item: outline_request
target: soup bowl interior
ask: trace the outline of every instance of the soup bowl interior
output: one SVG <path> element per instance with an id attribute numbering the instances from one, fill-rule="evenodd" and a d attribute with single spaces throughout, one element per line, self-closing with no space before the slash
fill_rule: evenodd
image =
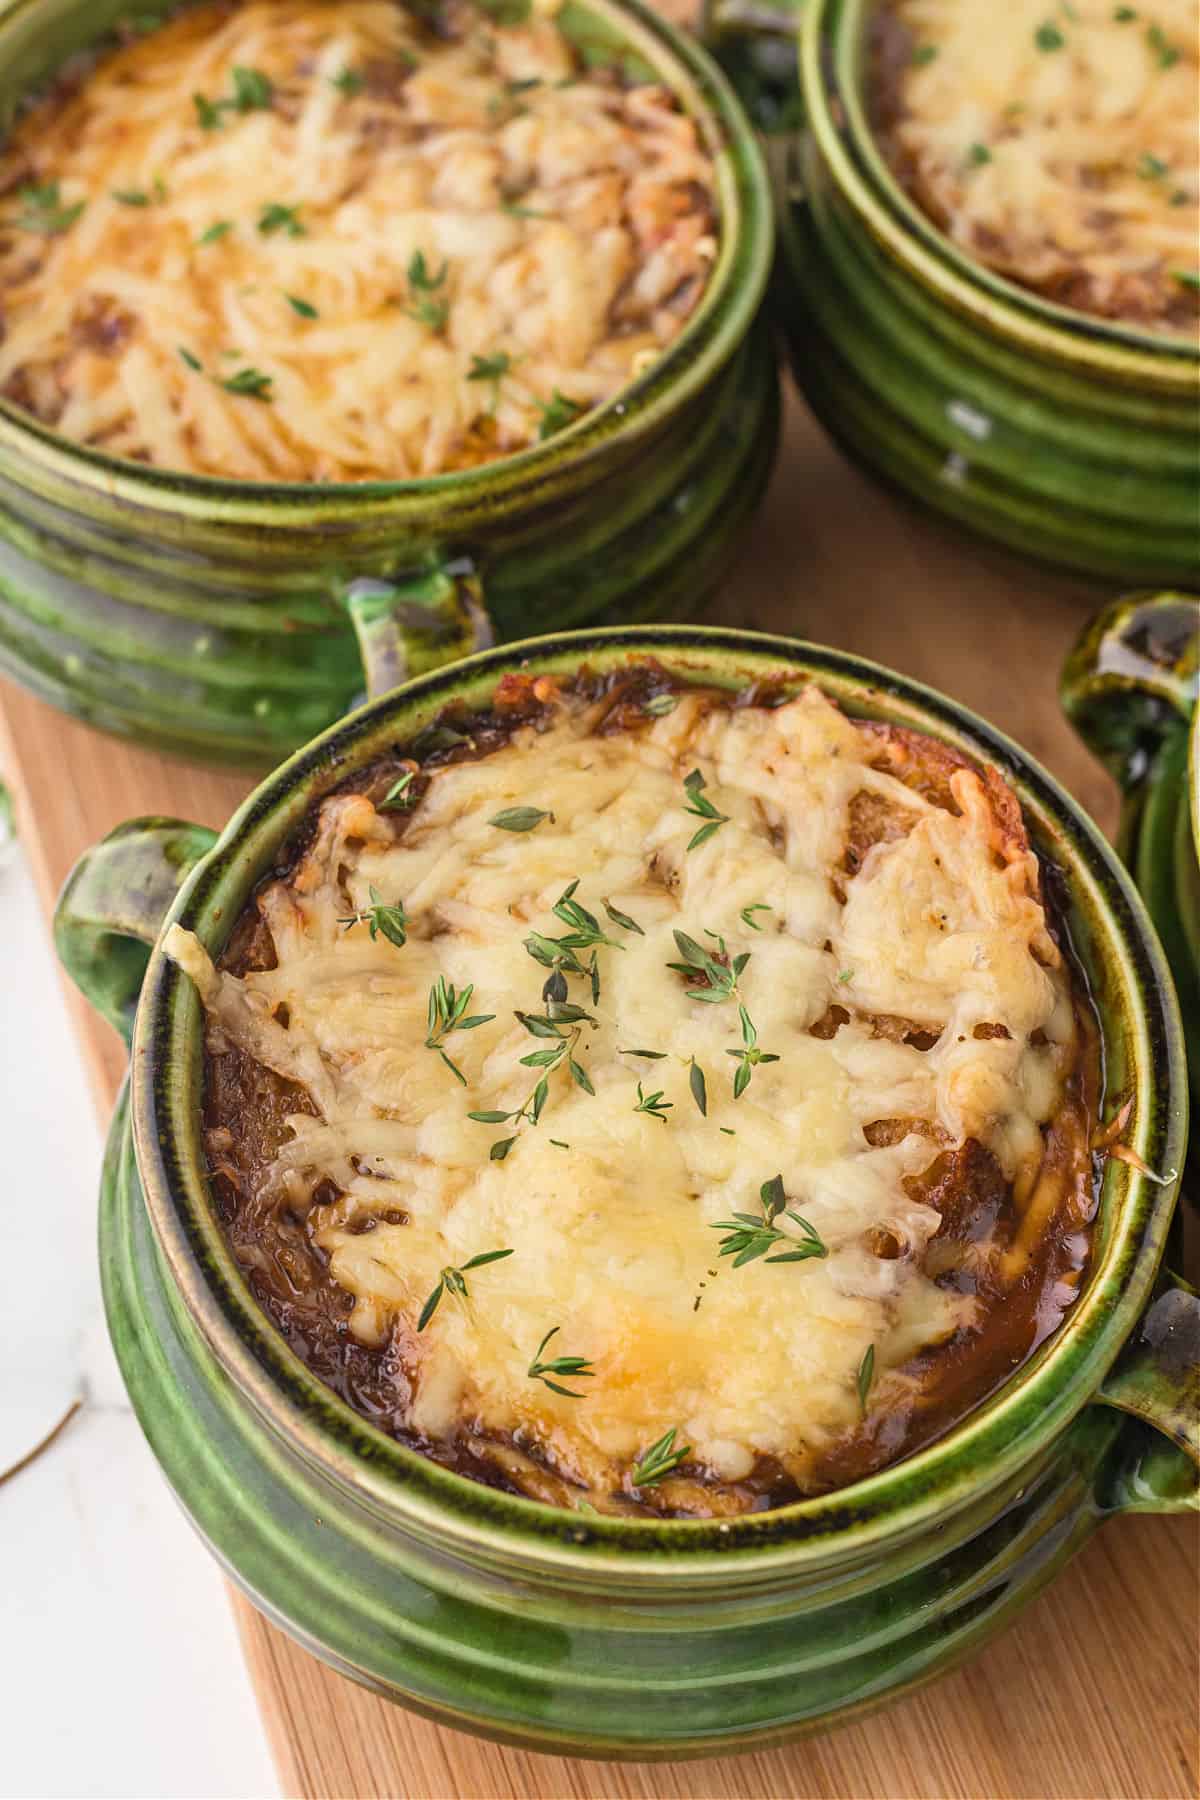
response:
<path id="1" fill-rule="evenodd" d="M 1151 332 L 1069 308 L 1007 278 L 971 256 L 919 206 L 897 178 L 882 149 L 871 115 L 870 84 L 872 22 L 887 0 L 815 0 L 803 10 L 799 53 L 808 122 L 846 197 L 864 223 L 894 257 L 955 310 L 1078 365 L 1119 381 L 1184 382 L 1200 362 L 1200 346 L 1182 335 Z"/>
<path id="2" fill-rule="evenodd" d="M 410 480 L 353 482 L 246 482 L 153 467 L 72 442 L 0 395 L 0 473 L 7 457 L 20 458 L 26 481 L 81 481 L 150 510 L 197 520 L 218 519 L 227 527 L 287 527 L 348 516 L 368 529 L 382 518 L 392 530 L 443 521 L 448 502 L 462 509 L 461 527 L 516 502 L 552 502 L 564 459 L 604 467 L 702 392 L 745 337 L 765 288 L 772 253 L 771 205 L 764 165 L 752 133 L 725 80 L 698 45 L 640 0 L 564 0 L 554 20 L 587 64 L 613 67 L 630 81 L 658 80 L 672 91 L 713 160 L 716 198 L 721 224 L 718 251 L 705 292 L 674 343 L 613 397 L 543 443 L 476 467 Z M 150 7 L 130 0 L 0 0 L 0 140 L 27 103 L 128 24 L 145 31 L 178 9 L 159 0 Z"/>
<path id="3" fill-rule="evenodd" d="M 1087 1279 L 1061 1327 L 1010 1380 L 936 1442 L 854 1486 L 765 1513 L 716 1522 L 589 1518 L 488 1489 L 424 1459 L 376 1429 L 321 1385 L 261 1312 L 225 1243 L 207 1185 L 200 1127 L 203 1074 L 202 1017 L 195 989 L 157 946 L 149 958 L 134 1034 L 131 1098 L 137 1161 L 154 1235 L 184 1306 L 225 1372 L 284 1440 L 418 1540 L 544 1571 L 560 1566 L 677 1581 L 716 1572 L 747 1581 L 904 1540 L 936 1513 L 944 1519 L 1037 1462 L 1097 1391 L 1151 1296 L 1167 1233 L 1185 1144 L 1184 1062 L 1179 1021 L 1166 966 L 1135 889 L 1096 829 L 1046 772 L 1001 734 L 948 699 L 859 658 L 797 642 L 718 628 L 635 628 L 563 634 L 484 653 L 364 707 L 287 762 L 248 799 L 180 891 L 169 915 L 219 956 L 243 907 L 322 794 L 426 725 L 451 701 L 484 706 L 505 671 L 611 670 L 637 655 L 655 656 L 680 677 L 735 688 L 769 674 L 796 686 L 812 679 L 851 715 L 912 726 L 1000 769 L 1021 800 L 1036 850 L 1058 870 L 1063 922 L 1102 1026 L 1105 1120 L 1133 1100 L 1123 1138 L 1137 1162 L 1106 1159 Z"/>

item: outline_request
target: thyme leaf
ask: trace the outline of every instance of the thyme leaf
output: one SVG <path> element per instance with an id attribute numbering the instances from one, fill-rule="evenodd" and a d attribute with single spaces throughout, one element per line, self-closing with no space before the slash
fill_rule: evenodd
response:
<path id="1" fill-rule="evenodd" d="M 403 902 L 399 901 L 393 905 L 386 904 L 381 899 L 376 888 L 372 884 L 369 888 L 370 906 L 338 919 L 338 923 L 350 928 L 359 923 L 366 923 L 372 940 L 380 933 L 397 947 L 403 947 L 407 941 L 407 918 Z"/>
<path id="2" fill-rule="evenodd" d="M 638 1103 L 633 1110 L 637 1113 L 645 1113 L 666 1123 L 666 1111 L 672 1108 L 673 1103 L 664 1099 L 664 1091 L 660 1090 L 649 1095 L 644 1094 L 641 1080 L 637 1084 Z"/>
<path id="3" fill-rule="evenodd" d="M 459 1267 L 446 1266 L 440 1271 L 439 1280 L 424 1303 L 417 1324 L 417 1332 L 423 1331 L 432 1319 L 444 1294 L 449 1292 L 463 1299 L 469 1299 L 469 1291 L 465 1278 L 466 1273 L 512 1255 L 513 1249 L 505 1248 L 476 1255 Z"/>
<path id="4" fill-rule="evenodd" d="M 489 824 L 500 829 L 516 833 L 523 833 L 531 831 L 545 819 L 553 819 L 554 815 L 550 811 L 531 806 L 516 806 L 502 811 L 489 819 Z"/>
<path id="5" fill-rule="evenodd" d="M 705 821 L 694 834 L 687 846 L 688 853 L 699 847 L 716 833 L 722 824 L 728 821 L 728 815 L 721 814 L 704 792 L 706 782 L 699 769 L 693 769 L 685 779 L 684 786 L 688 799 L 683 808 L 686 812 Z"/>
<path id="6" fill-rule="evenodd" d="M 447 983 L 443 975 L 439 974 L 429 992 L 425 1047 L 437 1051 L 446 1065 L 462 1085 L 467 1086 L 466 1078 L 444 1050 L 444 1038 L 452 1032 L 470 1030 L 493 1020 L 496 1015 L 479 1015 L 465 1016 L 474 991 L 474 984 L 467 984 L 460 993 L 452 983 Z"/>
<path id="7" fill-rule="evenodd" d="M 18 191 L 18 198 L 23 206 L 16 222 L 19 228 L 35 234 L 49 237 L 63 234 L 85 211 L 86 200 L 65 206 L 60 199 L 60 184 L 56 180 L 39 185 L 33 184 L 22 186 Z"/>
<path id="8" fill-rule="evenodd" d="M 543 1361 L 542 1354 L 552 1337 L 558 1333 L 561 1327 L 555 1326 L 545 1334 L 526 1372 L 530 1378 L 541 1380 L 547 1387 L 564 1396 L 574 1398 L 585 1397 L 581 1392 L 566 1387 L 550 1377 L 557 1376 L 576 1379 L 591 1378 L 596 1373 L 589 1359 L 577 1356 L 561 1356 Z"/>
<path id="9" fill-rule="evenodd" d="M 867 1411 L 867 1401 L 874 1377 L 875 1363 L 875 1348 L 873 1344 L 866 1349 L 857 1371 L 856 1384 L 860 1415 L 865 1418 Z"/>
<path id="10" fill-rule="evenodd" d="M 780 1060 L 778 1055 L 765 1052 L 758 1046 L 756 1029 L 744 1004 L 739 1003 L 739 1014 L 743 1043 L 742 1050 L 730 1050 L 725 1052 L 739 1063 L 734 1075 L 733 1094 L 735 1100 L 741 1097 L 750 1082 L 755 1066 Z"/>
<path id="11" fill-rule="evenodd" d="M 538 403 L 541 416 L 538 433 L 539 441 L 543 442 L 574 423 L 586 409 L 584 404 L 568 397 L 555 388 L 550 401 L 545 403 Z"/>
<path id="12" fill-rule="evenodd" d="M 672 1427 L 661 1438 L 640 1454 L 631 1471 L 631 1483 L 636 1488 L 642 1488 L 656 1484 L 680 1466 L 691 1453 L 691 1446 L 681 1445 L 676 1449 L 676 1428 Z"/>
<path id="13" fill-rule="evenodd" d="M 761 1216 L 736 1211 L 730 1220 L 712 1224 L 709 1228 L 727 1233 L 719 1247 L 720 1256 L 734 1256 L 734 1269 L 765 1255 L 768 1263 L 782 1263 L 827 1257 L 828 1250 L 813 1226 L 791 1208 L 785 1211 L 786 1199 L 781 1175 L 777 1175 L 760 1186 Z M 777 1228 L 774 1222 L 781 1214 L 800 1226 L 805 1235 L 799 1241 Z M 785 1242 L 792 1246 L 791 1250 L 771 1255 L 765 1254 Z"/>

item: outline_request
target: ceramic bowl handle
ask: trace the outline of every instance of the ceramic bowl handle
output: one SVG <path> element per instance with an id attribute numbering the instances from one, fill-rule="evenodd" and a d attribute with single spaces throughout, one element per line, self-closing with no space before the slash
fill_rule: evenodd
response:
<path id="1" fill-rule="evenodd" d="M 369 698 L 378 698 L 412 677 L 492 646 L 496 637 L 484 604 L 480 579 L 468 558 L 454 560 L 434 559 L 421 567 L 386 578 L 362 577 L 350 581 L 339 595 L 352 620 L 360 648 Z"/>
<path id="2" fill-rule="evenodd" d="M 1200 1296 L 1186 1283 L 1167 1272 L 1162 1287 L 1100 1389 L 1098 1401 L 1131 1415 L 1131 1424 L 1119 1439 L 1115 1455 L 1103 1473 L 1098 1499 L 1103 1511 L 1200 1511 Z"/>
<path id="3" fill-rule="evenodd" d="M 69 874 L 56 906 L 53 925 L 56 951 L 67 972 L 91 1004 L 129 1042 L 144 973 L 164 919 L 182 883 L 216 841 L 216 833 L 204 827 L 158 816 L 127 821 L 82 856 Z"/>
<path id="4" fill-rule="evenodd" d="M 1178 592 L 1127 595 L 1103 609 L 1087 627 L 1070 654 L 1061 676 L 1060 693 L 1065 711 L 1078 732 L 1126 792 L 1139 784 L 1163 739 L 1188 725 L 1200 690 L 1200 598 Z"/>

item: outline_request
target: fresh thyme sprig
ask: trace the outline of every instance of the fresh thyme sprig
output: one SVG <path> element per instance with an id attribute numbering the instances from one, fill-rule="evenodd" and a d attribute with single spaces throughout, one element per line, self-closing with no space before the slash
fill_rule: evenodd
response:
<path id="1" fill-rule="evenodd" d="M 198 245 L 205 245 L 219 241 L 227 235 L 234 229 L 233 221 L 228 220 L 216 221 L 204 231 L 196 241 Z"/>
<path id="2" fill-rule="evenodd" d="M 496 1015 L 480 1015 L 464 1016 L 474 991 L 474 984 L 467 984 L 460 992 L 440 974 L 430 988 L 428 1006 L 428 1028 L 425 1047 L 437 1051 L 444 1063 L 462 1085 L 467 1086 L 466 1077 L 446 1053 L 443 1040 L 450 1032 L 471 1030 L 494 1019 Z"/>
<path id="3" fill-rule="evenodd" d="M 703 791 L 707 785 L 700 769 L 693 769 L 683 783 L 688 798 L 684 808 L 686 812 L 705 821 L 694 834 L 687 846 L 688 853 L 699 847 L 713 836 L 728 819 L 728 815 L 722 814 Z"/>
<path id="4" fill-rule="evenodd" d="M 649 1095 L 644 1094 L 642 1082 L 639 1080 L 637 1084 L 638 1103 L 633 1110 L 638 1113 L 645 1113 L 666 1123 L 666 1111 L 672 1108 L 673 1102 L 664 1100 L 664 1091 L 660 1090 Z"/>
<path id="5" fill-rule="evenodd" d="M 510 1247 L 476 1255 L 459 1267 L 445 1267 L 441 1270 L 438 1282 L 426 1300 L 418 1319 L 417 1332 L 423 1331 L 433 1317 L 444 1293 L 449 1292 L 464 1300 L 470 1297 L 465 1277 L 466 1273 L 510 1256 L 514 1253 Z"/>
<path id="6" fill-rule="evenodd" d="M 275 202 L 270 202 L 261 207 L 257 223 L 259 233 L 267 236 L 282 232 L 291 238 L 306 236 L 306 229 L 299 216 L 299 207 Z"/>
<path id="7" fill-rule="evenodd" d="M 684 961 L 666 965 L 685 976 L 692 984 L 686 991 L 687 997 L 708 1003 L 721 1003 L 739 996 L 737 983 L 752 954 L 744 951 L 730 960 L 724 938 L 708 930 L 705 934 L 714 938 L 718 948 L 715 956 L 708 952 L 686 933 L 675 928 L 672 935 Z"/>
<path id="8" fill-rule="evenodd" d="M 376 888 L 372 884 L 369 888 L 370 906 L 338 919 L 338 923 L 344 925 L 348 929 L 359 923 L 366 923 L 372 940 L 380 933 L 397 947 L 403 947 L 407 941 L 407 928 L 408 922 L 403 902 L 399 901 L 392 905 L 383 902 Z"/>
<path id="9" fill-rule="evenodd" d="M 759 1065 L 780 1060 L 778 1055 L 765 1052 L 758 1045 L 756 1029 L 744 1004 L 739 1003 L 739 1013 L 743 1043 L 742 1050 L 730 1050 L 725 1053 L 736 1059 L 738 1064 L 734 1077 L 733 1094 L 735 1100 L 741 1097 L 751 1079 L 754 1068 Z"/>
<path id="10" fill-rule="evenodd" d="M 574 423 L 586 409 L 584 404 L 565 395 L 555 387 L 550 402 L 538 403 L 541 416 L 539 424 L 539 441 L 545 441 Z"/>
<path id="11" fill-rule="evenodd" d="M 269 108 L 273 104 L 274 91 L 271 79 L 261 71 L 250 67 L 235 65 L 231 72 L 233 97 L 213 102 L 197 92 L 193 97 L 198 122 L 203 130 L 219 129 L 227 112 L 247 113 L 254 110 Z"/>
<path id="12" fill-rule="evenodd" d="M 552 909 L 553 914 L 572 929 L 557 938 L 533 931 L 524 941 L 524 949 L 537 961 L 553 971 L 577 974 L 590 980 L 593 1004 L 599 1000 L 600 982 L 596 947 L 603 945 L 614 948 L 624 948 L 620 943 L 605 934 L 596 916 L 572 898 L 579 884 L 577 879 L 568 885 Z M 588 963 L 582 962 L 577 952 L 591 948 L 592 955 Z M 551 997 L 548 983 L 547 998 Z M 564 984 L 562 998 L 566 998 Z"/>
<path id="13" fill-rule="evenodd" d="M 528 1123 L 536 1128 L 549 1095 L 549 1077 L 565 1063 L 574 1083 L 591 1096 L 595 1091 L 587 1072 L 574 1056 L 584 1023 L 596 1024 L 594 1018 L 582 1008 L 566 1001 L 566 981 L 557 970 L 547 985 L 547 1013 L 540 1015 L 517 1011 L 515 1015 L 526 1031 L 539 1040 L 548 1040 L 547 1047 L 532 1052 L 520 1059 L 523 1066 L 539 1069 L 541 1073 L 530 1094 L 520 1107 L 511 1111 L 483 1110 L 469 1112 L 468 1117 L 474 1121 L 487 1124 Z M 491 1160 L 503 1160 L 508 1154 L 518 1134 L 493 1141 L 489 1154 Z"/>
<path id="14" fill-rule="evenodd" d="M 790 1243 L 793 1247 L 784 1253 L 766 1256 L 769 1263 L 793 1262 L 827 1257 L 828 1250 L 813 1226 L 799 1214 L 789 1209 L 785 1213 L 786 1198 L 781 1174 L 762 1184 L 760 1191 L 761 1217 L 736 1211 L 731 1220 L 715 1223 L 709 1228 L 727 1233 L 720 1246 L 720 1256 L 733 1256 L 735 1269 L 764 1255 L 780 1243 Z M 777 1228 L 773 1221 L 782 1214 L 800 1226 L 806 1236 L 799 1242 Z"/>
<path id="15" fill-rule="evenodd" d="M 22 208 L 16 222 L 19 229 L 47 237 L 63 234 L 85 211 L 86 201 L 63 206 L 60 196 L 60 185 L 58 181 L 51 181 L 41 185 L 31 184 L 23 186 L 17 191 Z"/>
<path id="16" fill-rule="evenodd" d="M 377 811 L 390 810 L 406 810 L 415 804 L 415 797 L 411 790 L 418 771 L 410 769 L 405 771 L 391 786 L 378 804 Z"/>
<path id="17" fill-rule="evenodd" d="M 875 1348 L 873 1344 L 867 1347 L 859 1366 L 856 1377 L 856 1385 L 860 1415 L 865 1418 L 867 1411 L 867 1401 L 874 1378 L 875 1364 Z"/>
<path id="18" fill-rule="evenodd" d="M 562 1385 L 551 1376 L 580 1379 L 593 1377 L 595 1371 L 589 1359 L 577 1356 L 560 1356 L 543 1362 L 542 1353 L 552 1337 L 558 1333 L 561 1327 L 555 1326 L 544 1336 L 529 1366 L 527 1373 L 530 1378 L 541 1380 L 550 1389 L 566 1397 L 583 1398 L 583 1394 Z"/>
<path id="19" fill-rule="evenodd" d="M 675 1447 L 676 1427 L 672 1428 L 639 1456 L 631 1471 L 631 1484 L 636 1488 L 643 1488 L 657 1483 L 680 1466 L 691 1453 L 692 1446 L 682 1445 Z"/>
<path id="20" fill-rule="evenodd" d="M 407 279 L 410 292 L 410 305 L 405 309 L 409 316 L 424 324 L 435 335 L 443 330 L 449 315 L 449 301 L 444 297 L 432 298 L 446 283 L 449 265 L 444 261 L 436 276 L 432 273 L 421 250 L 413 252 L 407 270 Z"/>
<path id="21" fill-rule="evenodd" d="M 514 360 L 508 352 L 500 351 L 490 356 L 473 355 L 466 379 L 473 382 L 490 382 L 491 388 L 489 411 L 494 413 L 499 402 L 500 387 L 505 377 L 511 372 Z"/>
<path id="22" fill-rule="evenodd" d="M 238 396 L 249 397 L 262 402 L 270 402 L 273 377 L 254 368 L 248 367 L 237 371 L 231 376 L 220 381 L 219 385 L 226 391 Z"/>
<path id="23" fill-rule="evenodd" d="M 753 914 L 764 911 L 773 911 L 772 907 L 766 903 L 755 903 L 741 909 L 740 916 L 743 922 L 747 927 L 756 931 L 763 931 L 763 926 L 754 921 Z"/>
<path id="24" fill-rule="evenodd" d="M 309 302 L 301 297 L 285 292 L 283 296 L 294 313 L 299 317 L 306 320 L 315 320 L 320 317 L 318 309 Z"/>

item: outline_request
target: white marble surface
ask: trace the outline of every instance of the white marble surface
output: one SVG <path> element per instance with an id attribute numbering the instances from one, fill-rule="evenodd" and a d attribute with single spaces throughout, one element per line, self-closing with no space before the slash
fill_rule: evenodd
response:
<path id="1" fill-rule="evenodd" d="M 35 1461 L 0 1483 L 0 1795 L 9 1800 L 110 1796 L 125 1800 L 249 1800 L 278 1793 L 221 1578 L 166 1487 L 131 1412 L 104 1331 L 96 1266 L 95 1221 L 101 1138 L 37 900 L 22 855 L 0 852 L 0 1110 L 7 1178 L 0 1208 L 0 1477 L 41 1441 L 77 1397 L 81 1406 L 53 1444 Z"/>

